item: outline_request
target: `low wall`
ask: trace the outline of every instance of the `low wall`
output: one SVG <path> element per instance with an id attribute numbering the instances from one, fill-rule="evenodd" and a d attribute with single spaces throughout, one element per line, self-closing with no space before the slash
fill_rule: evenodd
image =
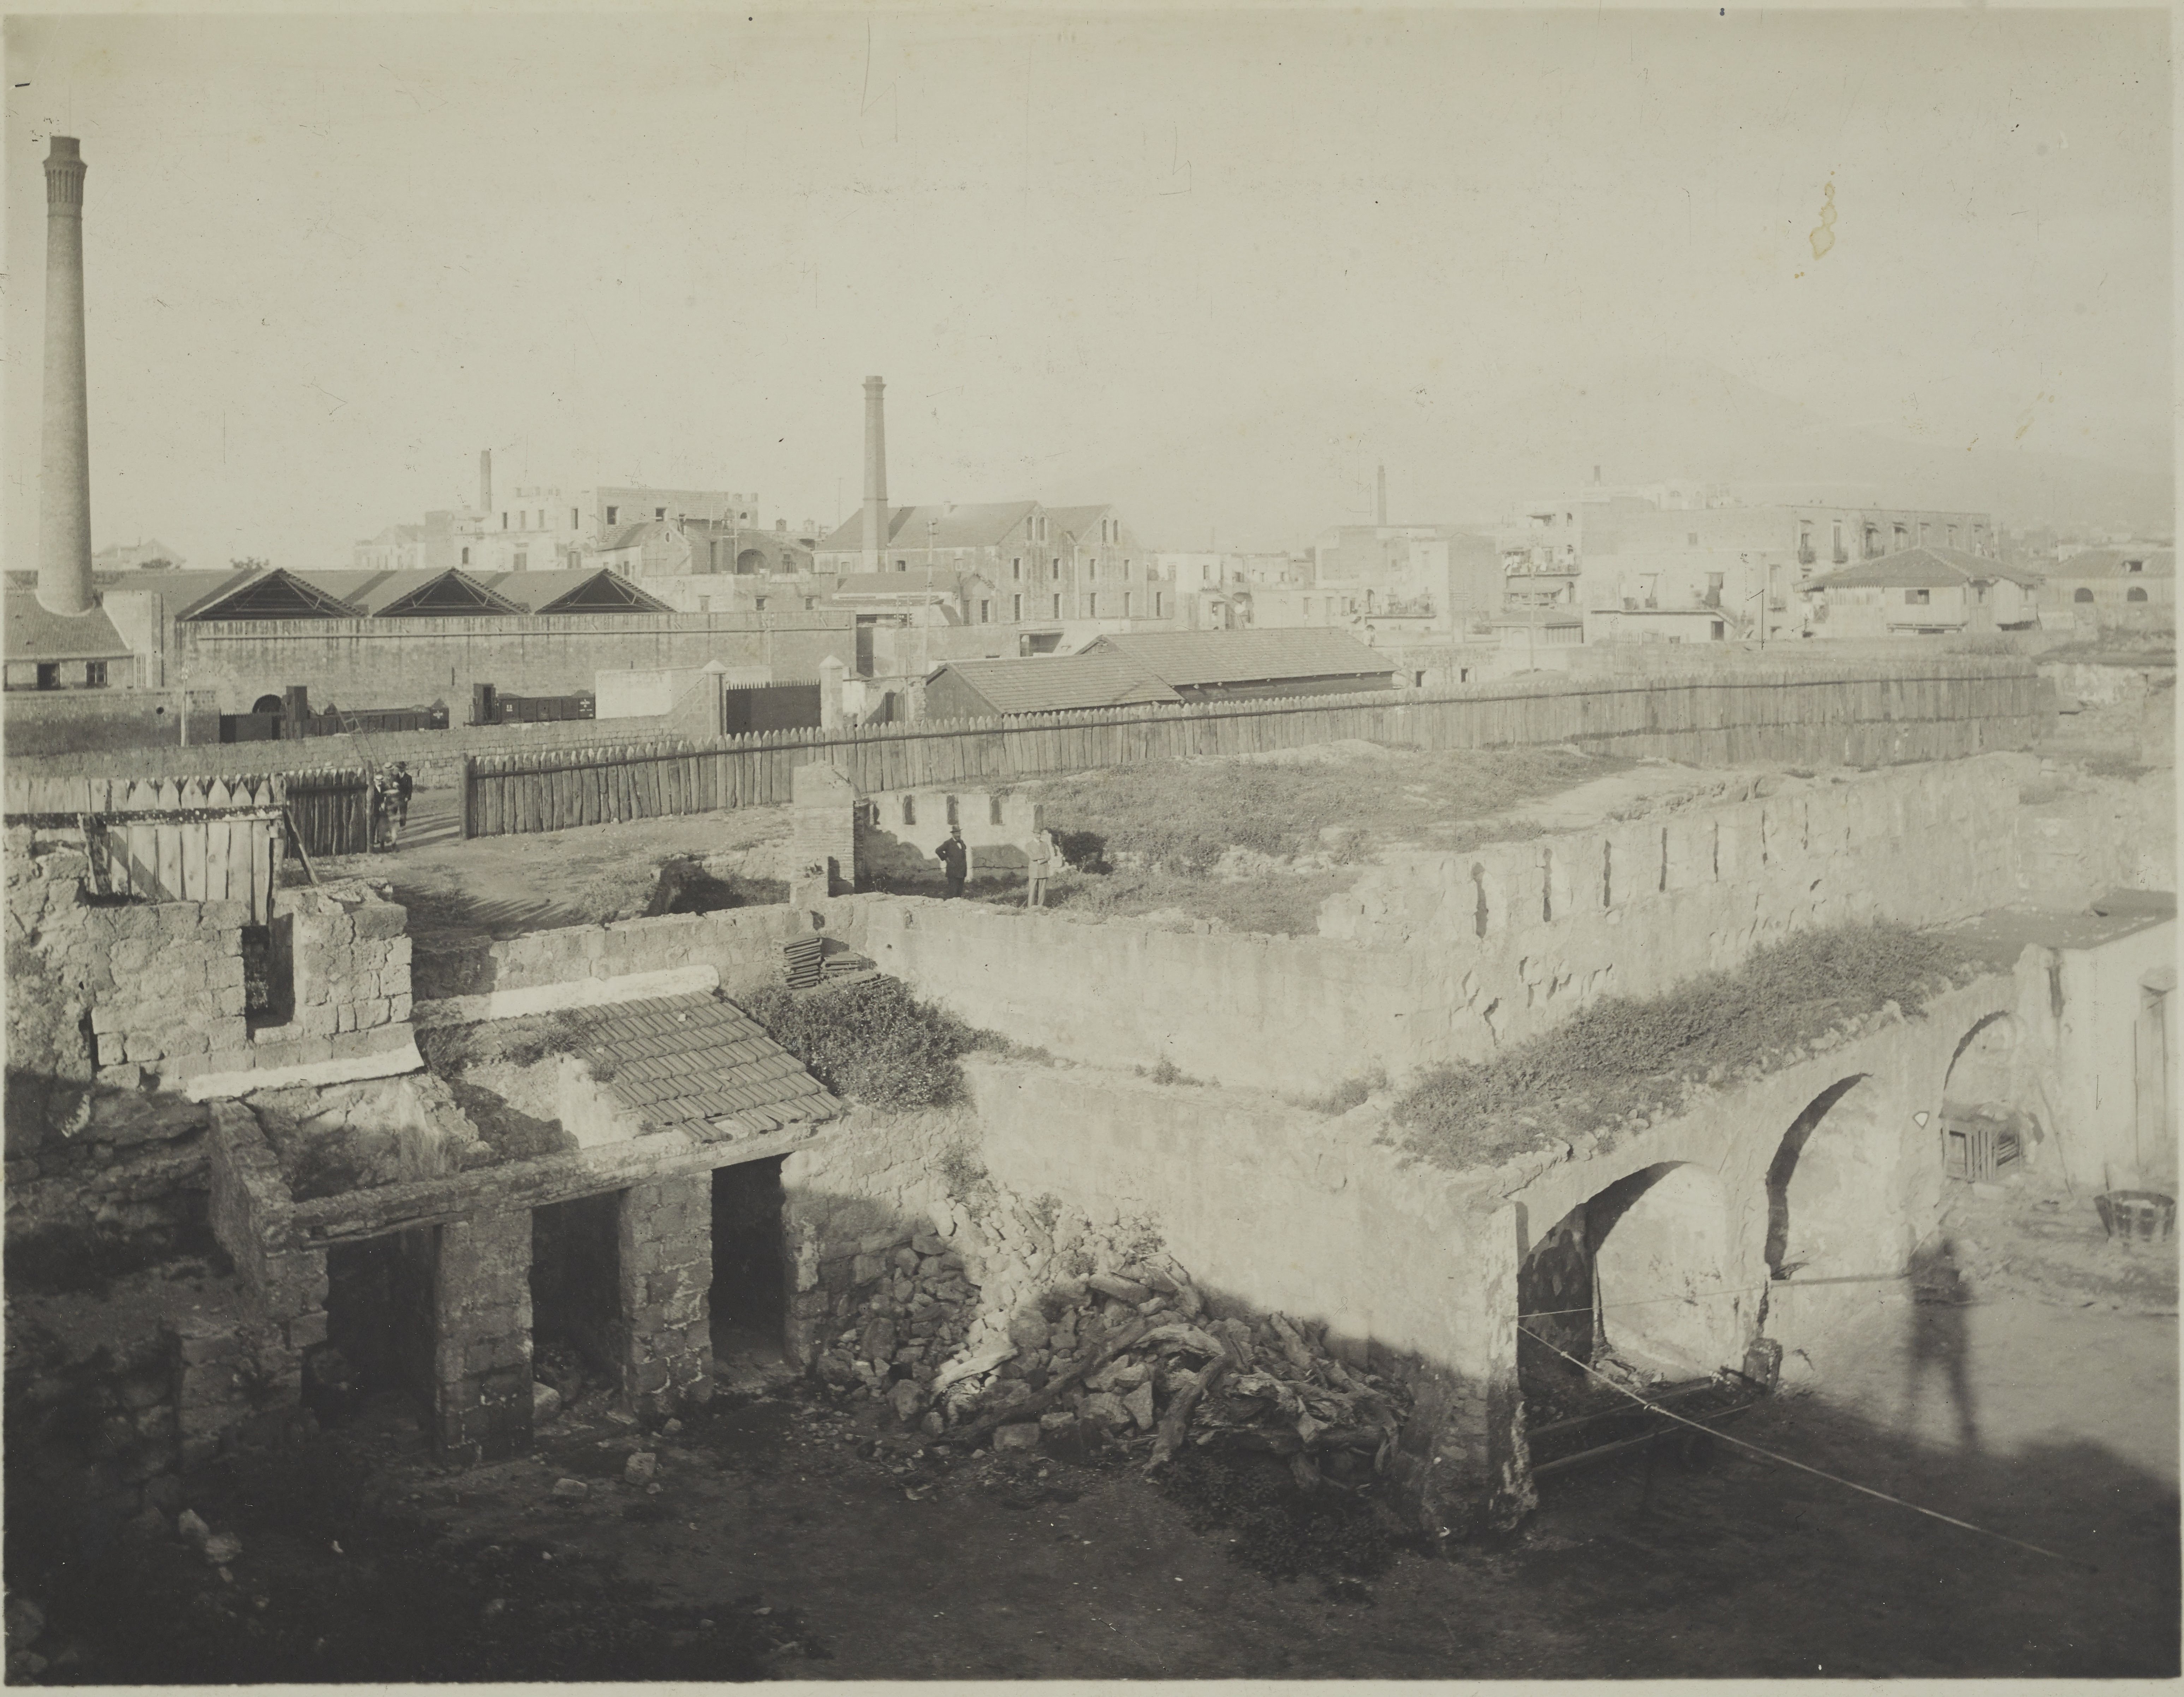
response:
<path id="1" fill-rule="evenodd" d="M 866 915 L 878 898 L 852 896 L 801 907 L 775 904 L 538 931 L 498 941 L 473 937 L 421 939 L 413 958 L 413 985 L 422 1024 L 448 1023 L 457 1018 L 502 1017 L 506 1012 L 483 1006 L 466 1011 L 444 1005 L 453 1001 L 542 989 L 584 980 L 608 980 L 699 967 L 713 969 L 724 993 L 733 997 L 758 985 L 782 982 L 786 943 L 816 932 L 848 949 L 861 949 Z"/>
<path id="2" fill-rule="evenodd" d="M 1078 1060 L 1147 1068 L 1163 1060 L 1194 1077 L 1314 1093 L 1379 1069 L 1399 1077 L 1439 1061 L 1478 1059 L 1556 1026 L 1602 994 L 1654 994 L 1702 971 L 1731 967 L 1765 942 L 1836 921 L 1891 917 L 1923 924 L 2004 905 L 2016 899 L 2015 803 L 2023 757 L 1998 757 L 1816 784 L 1791 794 L 1375 869 L 1323 914 L 1323 937 L 1297 938 L 1177 931 L 1140 921 L 1084 919 L 913 898 L 887 898 L 867 910 L 866 953 L 968 1021 Z"/>
<path id="3" fill-rule="evenodd" d="M 0 730 L 9 761 L 48 757 L 65 764 L 71 776 L 83 771 L 82 756 L 109 751 L 129 750 L 131 758 L 123 764 L 131 773 L 149 772 L 142 758 L 157 752 L 186 753 L 177 747 L 185 739 L 181 717 L 187 710 L 188 743 L 216 743 L 219 729 L 218 698 L 209 691 L 113 689 L 42 692 L 9 690 L 0 707 Z"/>

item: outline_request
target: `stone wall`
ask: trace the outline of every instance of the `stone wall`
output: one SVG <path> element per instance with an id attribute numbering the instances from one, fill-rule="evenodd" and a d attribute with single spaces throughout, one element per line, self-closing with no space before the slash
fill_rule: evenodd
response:
<path id="1" fill-rule="evenodd" d="M 214 691 L 221 711 L 245 712 L 258 698 L 299 682 L 309 684 L 314 699 L 351 709 L 424 705 L 439 699 L 466 718 L 474 684 L 490 683 L 505 695 L 557 695 L 591 690 L 599 670 L 688 670 L 718 661 L 732 668 L 765 668 L 777 682 L 815 681 L 819 660 L 828 654 L 854 664 L 854 620 L 849 613 L 740 613 L 646 614 L 177 623 L 170 659 L 198 688 Z"/>
<path id="2" fill-rule="evenodd" d="M 273 953 L 288 978 L 282 1012 L 247 1017 L 242 939 L 249 904 L 233 901 L 138 903 L 94 899 L 86 887 L 90 868 L 81 832 L 53 832 L 9 826 L 7 859 L 9 1114 L 47 1125 L 74 1110 L 72 1098 L 92 1078 L 114 1088 L 177 1089 L 202 1077 L 355 1060 L 402 1048 L 410 1043 L 410 945 L 404 911 L 362 881 L 278 891 L 273 898 Z"/>
<path id="3" fill-rule="evenodd" d="M 184 739 L 181 717 L 187 703 L 188 741 L 194 743 L 216 743 L 220 726 L 216 698 L 209 692 L 125 689 L 41 692 L 10 689 L 7 695 L 3 731 L 5 754 L 10 759 L 49 756 L 61 761 L 74 760 L 88 752 L 179 746 Z"/>
<path id="4" fill-rule="evenodd" d="M 2174 770 L 2151 773 L 2135 780 L 2070 774 L 2042 784 L 2041 798 L 2027 804 L 2022 826 L 2019 883 L 2020 898 L 2051 907 L 2079 906 L 2089 897 L 2118 887 L 2173 891 L 2176 880 L 2176 797 Z"/>
<path id="5" fill-rule="evenodd" d="M 1996 756 L 1809 784 L 1793 793 L 1452 855 L 1418 856 L 1374 869 L 1323 911 L 1323 937 L 1299 938 L 1175 931 L 1147 921 L 1106 921 L 890 897 L 867 909 L 864 946 L 878 964 L 969 1021 L 1078 1060 L 1148 1068 L 1163 1059 L 1193 1077 L 1315 1093 L 1379 1070 L 1399 1078 L 1437 1061 L 1482 1059 L 1500 1046 L 1551 1028 L 1602 993 L 1654 994 L 1701 971 L 1732 967 L 1756 947 L 1797 931 L 1847 920 L 1893 917 L 1923 923 L 2003 905 L 2017 898 L 2016 795 L 2026 757 Z"/>
<path id="6" fill-rule="evenodd" d="M 712 1282 L 711 1174 L 708 1172 L 631 1185 L 618 1198 L 620 1294 L 627 1339 L 622 1389 L 633 1403 L 666 1411 L 684 1398 L 701 1401 L 710 1398 L 713 1367 L 707 1299 Z"/>
<path id="7" fill-rule="evenodd" d="M 532 1257 L 532 1216 L 527 1209 L 496 1212 L 486 1211 L 433 1228 L 436 1254 L 432 1277 L 434 1432 L 440 1453 L 464 1461 L 502 1461 L 530 1444 L 532 1421 L 532 1311 L 529 1281 Z"/>
<path id="8" fill-rule="evenodd" d="M 1040 804 L 1028 793 L 967 789 L 880 792 L 867 797 L 856 822 L 856 857 L 860 876 L 895 879 L 925 878 L 938 882 L 945 876 L 936 851 L 957 824 L 969 848 L 968 878 L 1022 877 L 1027 863 L 1023 843 L 1042 824 Z"/>
<path id="9" fill-rule="evenodd" d="M 207 1225 L 209 1108 L 176 1098 L 98 1087 L 81 1097 L 76 1115 L 56 1126 L 10 1122 L 6 1175 L 6 1234 L 11 1244 L 40 1244 L 33 1253 L 58 1255 L 98 1247 L 133 1261 L 170 1254 L 195 1244 Z"/>
<path id="10" fill-rule="evenodd" d="M 694 967 L 711 967 L 727 993 L 782 981 L 783 946 L 794 937 L 812 933 L 816 910 L 826 936 L 852 948 L 860 947 L 865 915 L 875 899 L 829 900 L 813 908 L 774 904 L 541 931 L 499 940 L 469 938 L 426 946 L 415 958 L 414 985 L 419 1002 L 428 1004 L 419 1022 L 431 1024 L 497 1017 L 533 1010 L 516 998 L 560 986 Z"/>
<path id="11" fill-rule="evenodd" d="M 796 767 L 792 777 L 791 840 L 788 856 L 792 878 L 830 895 L 852 892 L 858 876 L 857 802 L 855 789 L 846 775 L 829 764 L 816 762 Z"/>

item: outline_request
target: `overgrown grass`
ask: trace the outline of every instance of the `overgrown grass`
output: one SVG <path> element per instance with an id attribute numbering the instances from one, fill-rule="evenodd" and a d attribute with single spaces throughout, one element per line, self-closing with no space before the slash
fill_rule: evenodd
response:
<path id="1" fill-rule="evenodd" d="M 1922 1010 L 1927 998 L 1986 969 L 1965 944 L 1948 937 L 1891 922 L 1814 930 L 1759 949 L 1733 971 L 1706 973 L 1660 998 L 1605 998 L 1556 1029 L 1506 1050 L 1489 1063 L 1440 1067 L 1424 1075 L 1399 1099 L 1395 1115 L 1408 1149 L 1451 1170 L 1492 1165 L 1537 1144 L 1553 1131 L 1595 1131 L 1674 1106 L 1693 1084 L 1757 1077 L 1794 1057 L 1814 1039 L 1893 1000 L 1908 1016 Z"/>
<path id="2" fill-rule="evenodd" d="M 1629 765 L 1564 749 L 1423 751 L 1392 748 L 1384 756 L 1327 763 L 1284 765 L 1175 760 L 1094 772 L 1042 784 L 1037 792 L 1046 822 L 1069 863 L 1095 872 L 1128 863 L 1190 876 L 1204 875 L 1233 847 L 1282 860 L 1321 852 L 1344 863 L 1369 853 L 1375 839 L 1498 812 L 1533 796 L 1556 793 Z"/>
<path id="3" fill-rule="evenodd" d="M 881 976 L 800 993 L 772 986 L 741 999 L 746 1011 L 834 1093 L 882 1109 L 901 1110 L 950 1105 L 963 1099 L 965 1087 L 959 1057 L 980 1043 L 983 1034 L 933 1005 L 919 1002 L 897 978 Z"/>
<path id="4" fill-rule="evenodd" d="M 415 1042 L 429 1071 L 447 1080 L 459 1079 L 472 1067 L 503 1063 L 527 1067 L 552 1054 L 573 1052 L 584 1026 L 599 1016 L 594 1010 L 563 1010 L 465 1025 L 426 1027 L 415 1032 Z"/>

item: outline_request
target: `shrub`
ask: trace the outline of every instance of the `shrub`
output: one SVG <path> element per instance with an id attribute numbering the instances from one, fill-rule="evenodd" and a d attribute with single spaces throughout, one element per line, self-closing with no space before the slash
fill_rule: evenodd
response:
<path id="1" fill-rule="evenodd" d="M 745 1010 L 833 1093 L 883 1109 L 904 1110 L 949 1105 L 963 1099 L 963 1078 L 958 1058 L 973 1046 L 975 1033 L 964 1023 L 936 1007 L 917 1001 L 900 980 L 884 976 L 800 993 L 771 986 L 744 999 Z"/>

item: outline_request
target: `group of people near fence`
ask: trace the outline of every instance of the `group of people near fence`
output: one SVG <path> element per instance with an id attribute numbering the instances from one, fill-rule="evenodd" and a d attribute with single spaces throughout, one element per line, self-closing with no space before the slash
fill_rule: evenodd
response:
<path id="1" fill-rule="evenodd" d="M 404 761 L 395 761 L 391 767 L 373 770 L 368 791 L 370 815 L 370 848 L 372 852 L 393 852 L 398 847 L 400 831 L 404 827 L 414 790 L 414 777 Z"/>
<path id="2" fill-rule="evenodd" d="M 1050 832 L 1044 829 L 1037 831 L 1021 846 L 1027 863 L 1027 907 L 1043 907 L 1049 881 L 1060 854 Z M 963 894 L 970 868 L 970 846 L 963 837 L 960 826 L 955 826 L 935 852 L 945 875 L 948 898 L 959 898 Z"/>

